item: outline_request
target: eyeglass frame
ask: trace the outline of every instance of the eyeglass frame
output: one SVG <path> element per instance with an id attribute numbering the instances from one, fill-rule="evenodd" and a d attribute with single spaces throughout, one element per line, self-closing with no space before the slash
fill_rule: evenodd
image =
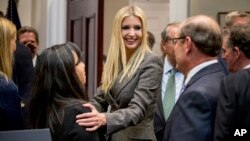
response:
<path id="1" fill-rule="evenodd" d="M 184 39 L 187 37 L 178 37 L 176 38 L 168 38 L 165 40 L 163 41 L 166 42 L 171 41 L 171 42 L 174 46 L 177 42 L 177 40 Z"/>

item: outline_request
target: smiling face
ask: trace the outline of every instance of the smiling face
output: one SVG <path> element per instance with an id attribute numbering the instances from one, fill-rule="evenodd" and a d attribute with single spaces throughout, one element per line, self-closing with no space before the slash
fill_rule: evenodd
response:
<path id="1" fill-rule="evenodd" d="M 121 32 L 124 43 L 126 48 L 126 52 L 128 52 L 133 53 L 141 43 L 142 39 L 142 27 L 141 20 L 136 16 L 128 16 L 123 19 L 121 26 Z"/>

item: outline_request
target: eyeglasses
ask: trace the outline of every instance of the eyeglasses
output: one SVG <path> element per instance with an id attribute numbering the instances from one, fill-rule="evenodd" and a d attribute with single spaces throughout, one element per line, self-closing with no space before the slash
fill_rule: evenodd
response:
<path id="1" fill-rule="evenodd" d="M 174 46 L 176 44 L 178 40 L 185 39 L 187 37 L 179 37 L 177 38 L 172 38 L 171 41 Z"/>
<path id="2" fill-rule="evenodd" d="M 169 42 L 170 41 L 174 46 L 177 42 L 177 40 L 184 39 L 187 37 L 179 37 L 177 38 L 168 38 L 164 41 L 161 42 Z"/>

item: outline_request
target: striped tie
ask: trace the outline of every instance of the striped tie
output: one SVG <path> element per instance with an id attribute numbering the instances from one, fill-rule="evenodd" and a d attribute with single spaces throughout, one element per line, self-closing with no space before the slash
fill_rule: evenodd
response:
<path id="1" fill-rule="evenodd" d="M 174 106 L 175 102 L 176 84 L 175 86 L 175 75 L 176 71 L 174 68 L 170 70 L 170 74 L 168 79 L 165 91 L 165 95 L 163 101 L 163 107 L 165 120 L 167 120 Z"/>

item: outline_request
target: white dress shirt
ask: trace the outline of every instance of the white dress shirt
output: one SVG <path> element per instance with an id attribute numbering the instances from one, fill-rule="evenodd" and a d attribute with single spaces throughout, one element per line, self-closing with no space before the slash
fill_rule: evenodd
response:
<path id="1" fill-rule="evenodd" d="M 35 55 L 32 60 L 33 64 L 33 67 L 37 66 L 36 65 L 37 55 Z"/>
<path id="2" fill-rule="evenodd" d="M 246 65 L 243 69 L 247 69 L 250 68 L 250 64 Z"/>
<path id="3" fill-rule="evenodd" d="M 164 67 L 162 81 L 161 91 L 162 101 L 163 101 L 165 95 L 166 87 L 169 75 L 170 75 L 170 71 L 173 67 L 168 61 L 166 56 L 164 62 Z M 178 72 L 177 71 L 175 75 L 176 87 L 175 102 L 177 101 L 181 93 L 180 93 L 181 91 L 184 79 L 184 75 L 182 73 Z"/>

